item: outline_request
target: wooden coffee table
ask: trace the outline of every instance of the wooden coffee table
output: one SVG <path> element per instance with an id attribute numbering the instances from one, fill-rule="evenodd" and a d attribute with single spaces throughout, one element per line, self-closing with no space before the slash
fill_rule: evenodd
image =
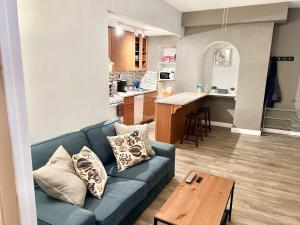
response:
<path id="1" fill-rule="evenodd" d="M 164 204 L 159 210 L 155 216 L 154 221 L 154 225 L 156 225 L 160 222 L 170 225 L 215 225 L 226 224 L 227 220 L 231 221 L 232 206 L 235 182 L 232 180 L 194 170 L 193 171 L 197 172 L 197 175 L 203 178 L 201 182 L 197 184 L 196 179 L 190 184 L 185 183 L 185 179 L 182 181 Z M 227 209 L 229 200 L 230 199 L 229 209 Z"/>

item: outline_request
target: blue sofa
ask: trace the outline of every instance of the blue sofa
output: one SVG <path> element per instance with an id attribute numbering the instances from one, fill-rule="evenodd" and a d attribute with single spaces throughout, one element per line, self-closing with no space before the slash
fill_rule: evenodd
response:
<path id="1" fill-rule="evenodd" d="M 108 179 L 103 197 L 99 200 L 88 193 L 85 202 L 84 207 L 80 208 L 70 204 L 51 198 L 35 183 L 35 192 L 38 221 L 38 225 L 123 225 L 132 224 L 149 205 L 174 176 L 175 156 L 175 146 L 168 144 L 157 142 L 150 143 L 157 154 L 149 160 L 138 165 L 118 173 L 114 155 L 106 136 L 116 136 L 116 133 L 113 124 L 118 120 L 110 120 L 95 125 L 84 128 L 80 131 L 66 134 L 31 146 L 32 155 L 33 169 L 35 170 L 45 165 L 59 145 L 63 145 L 71 155 L 78 153 L 83 146 L 87 146 L 95 152 L 105 166 L 108 175 Z"/>

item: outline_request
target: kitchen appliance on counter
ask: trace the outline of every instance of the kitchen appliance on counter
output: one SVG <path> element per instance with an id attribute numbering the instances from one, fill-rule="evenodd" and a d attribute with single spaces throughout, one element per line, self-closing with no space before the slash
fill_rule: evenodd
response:
<path id="1" fill-rule="evenodd" d="M 126 89 L 127 83 L 127 81 L 123 80 L 119 80 L 118 82 L 117 80 L 117 92 L 126 92 L 125 87 Z"/>
<path id="2" fill-rule="evenodd" d="M 175 79 L 175 70 L 171 69 L 165 69 L 159 72 L 159 81 L 174 81 Z"/>
<path id="3" fill-rule="evenodd" d="M 115 81 L 110 81 L 109 84 L 109 96 L 112 97 L 116 95 L 117 93 L 117 82 Z"/>

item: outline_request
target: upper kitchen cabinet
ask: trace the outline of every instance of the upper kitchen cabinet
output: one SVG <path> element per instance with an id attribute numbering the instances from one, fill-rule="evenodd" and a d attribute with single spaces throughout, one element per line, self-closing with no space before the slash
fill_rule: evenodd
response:
<path id="1" fill-rule="evenodd" d="M 112 67 L 112 72 L 135 71 L 147 71 L 147 47 L 148 41 L 146 37 L 143 38 L 142 35 L 136 36 L 134 33 L 125 31 L 119 31 L 115 28 L 109 27 L 108 31 L 109 49 L 109 56 L 112 62 L 114 63 Z"/>
<path id="2" fill-rule="evenodd" d="M 148 41 L 147 37 L 143 37 L 142 35 L 139 35 L 135 37 L 135 69 L 141 71 L 146 71 L 147 69 L 147 58 L 148 48 Z"/>
<path id="3" fill-rule="evenodd" d="M 120 32 L 118 32 L 116 28 L 109 27 L 109 55 L 111 60 L 114 64 L 113 65 L 112 71 L 115 72 L 128 71 L 132 71 L 135 69 L 134 62 L 134 37 L 135 37 L 133 33 L 124 31 Z"/>

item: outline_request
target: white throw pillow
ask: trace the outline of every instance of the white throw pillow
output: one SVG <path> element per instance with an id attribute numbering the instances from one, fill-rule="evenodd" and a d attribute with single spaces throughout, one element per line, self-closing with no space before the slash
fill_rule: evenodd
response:
<path id="1" fill-rule="evenodd" d="M 148 125 L 147 124 L 141 125 L 134 125 L 128 126 L 123 124 L 117 123 L 114 124 L 117 134 L 118 135 L 122 135 L 129 134 L 135 131 L 136 130 L 138 130 L 140 135 L 142 138 L 144 142 L 147 152 L 149 156 L 153 156 L 155 155 L 155 151 L 152 148 L 149 139 L 148 129 Z"/>
<path id="2" fill-rule="evenodd" d="M 68 152 L 62 147 L 64 146 L 59 146 L 50 159 L 46 165 L 34 171 L 33 174 L 35 180 L 39 185 L 48 195 L 52 197 L 72 204 L 77 206 L 82 207 L 84 203 L 87 189 L 85 184 L 75 171 L 72 159 Z"/>

